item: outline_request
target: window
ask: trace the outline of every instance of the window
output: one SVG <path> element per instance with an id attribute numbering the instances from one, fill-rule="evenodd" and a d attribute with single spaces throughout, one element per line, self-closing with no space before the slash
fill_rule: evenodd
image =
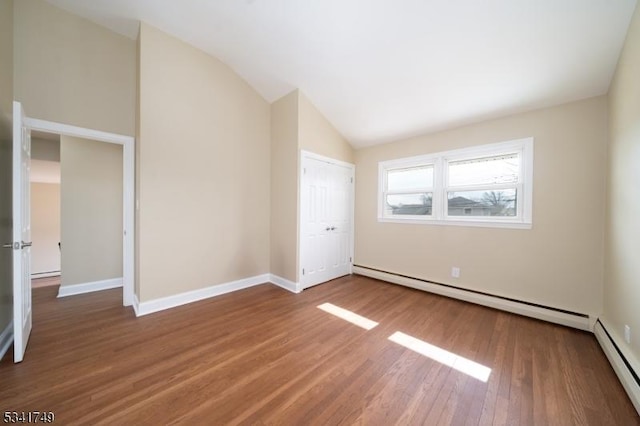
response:
<path id="1" fill-rule="evenodd" d="M 395 222 L 531 228 L 532 193 L 533 138 L 519 140 L 383 162 L 379 163 L 379 198 L 378 217 L 379 221 Z"/>
<path id="2" fill-rule="evenodd" d="M 432 210 L 434 167 L 432 163 L 414 167 L 410 167 L 393 169 L 388 170 L 386 174 L 386 187 L 383 195 L 384 201 L 385 215 L 389 217 L 400 216 L 408 217 L 417 216 L 432 216 Z"/>

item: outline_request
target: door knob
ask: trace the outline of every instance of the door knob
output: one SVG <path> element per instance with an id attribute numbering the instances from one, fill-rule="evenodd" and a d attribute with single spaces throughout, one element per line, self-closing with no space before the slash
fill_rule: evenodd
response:
<path id="1" fill-rule="evenodd" d="M 30 247 L 32 246 L 32 242 L 27 242 L 21 241 L 21 247 L 19 248 L 24 249 L 26 247 Z"/>
<path id="2" fill-rule="evenodd" d="M 324 230 L 329 231 L 332 229 L 330 227 L 325 227 L 327 228 Z"/>
<path id="3" fill-rule="evenodd" d="M 15 246 L 11 243 L 6 243 L 8 244 L 3 244 L 2 247 L 5 248 L 12 248 Z"/>
<path id="4" fill-rule="evenodd" d="M 331 227 L 330 230 L 332 231 L 336 229 L 336 227 Z"/>

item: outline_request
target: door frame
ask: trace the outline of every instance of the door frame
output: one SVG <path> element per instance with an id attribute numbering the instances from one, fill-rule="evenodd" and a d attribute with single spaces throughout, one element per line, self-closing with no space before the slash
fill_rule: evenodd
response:
<path id="1" fill-rule="evenodd" d="M 34 118 L 25 117 L 24 125 L 31 130 L 39 131 L 109 143 L 117 144 L 123 146 L 123 306 L 132 306 L 134 302 L 134 293 L 135 227 L 135 137 L 106 132 Z"/>
<path id="2" fill-rule="evenodd" d="M 304 221 L 302 219 L 302 198 L 304 171 L 307 160 L 316 160 L 339 166 L 345 167 L 351 170 L 353 178 L 353 183 L 350 200 L 350 228 L 349 255 L 351 260 L 349 264 L 349 273 L 353 273 L 354 243 L 355 217 L 355 185 L 356 181 L 355 172 L 355 164 L 339 160 L 304 150 L 300 150 L 299 160 L 298 181 L 298 195 L 297 216 L 298 224 L 297 247 L 298 269 L 298 287 L 300 291 L 310 287 L 310 286 L 305 287 L 302 279 L 303 275 L 304 255 L 302 240 L 305 229 Z"/>

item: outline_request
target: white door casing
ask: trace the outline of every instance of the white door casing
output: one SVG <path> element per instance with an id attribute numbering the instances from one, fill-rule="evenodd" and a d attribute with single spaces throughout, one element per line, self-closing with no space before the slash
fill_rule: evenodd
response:
<path id="1" fill-rule="evenodd" d="M 353 250 L 353 223 L 354 165 L 303 151 L 301 155 L 300 204 L 300 281 L 303 289 L 351 273 Z"/>
<path id="2" fill-rule="evenodd" d="M 13 185 L 12 189 L 13 221 L 13 294 L 14 354 L 14 362 L 17 363 L 23 360 L 32 325 L 31 269 L 30 265 L 31 249 L 30 206 L 30 129 L 24 125 L 25 117 L 24 112 L 19 102 L 13 102 Z"/>
<path id="3" fill-rule="evenodd" d="M 51 133 L 116 144 L 123 146 L 123 306 L 130 306 L 134 304 L 134 260 L 135 244 L 134 240 L 135 230 L 135 196 L 134 192 L 135 184 L 135 139 L 130 136 L 116 134 L 59 123 L 26 117 L 25 122 L 30 129 Z"/>

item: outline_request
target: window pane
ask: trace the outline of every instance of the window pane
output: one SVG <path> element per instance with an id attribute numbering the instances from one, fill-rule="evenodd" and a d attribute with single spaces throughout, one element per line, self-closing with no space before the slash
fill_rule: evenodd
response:
<path id="1" fill-rule="evenodd" d="M 448 216 L 501 216 L 512 217 L 516 216 L 517 204 L 517 192 L 515 188 L 495 191 L 475 191 L 453 192 L 448 192 Z"/>
<path id="2" fill-rule="evenodd" d="M 402 169 L 389 170 L 387 173 L 387 187 L 388 191 L 408 191 L 425 188 L 431 188 L 433 185 L 433 166 L 423 166 L 419 167 L 415 167 Z"/>
<path id="3" fill-rule="evenodd" d="M 387 195 L 386 198 L 386 213 L 392 215 L 432 215 L 432 193 L 417 193 L 415 194 Z"/>
<path id="4" fill-rule="evenodd" d="M 455 161 L 449 163 L 449 186 L 480 185 L 510 183 L 517 183 L 520 164 L 520 159 L 518 154 L 505 155 L 481 158 L 471 160 Z"/>

